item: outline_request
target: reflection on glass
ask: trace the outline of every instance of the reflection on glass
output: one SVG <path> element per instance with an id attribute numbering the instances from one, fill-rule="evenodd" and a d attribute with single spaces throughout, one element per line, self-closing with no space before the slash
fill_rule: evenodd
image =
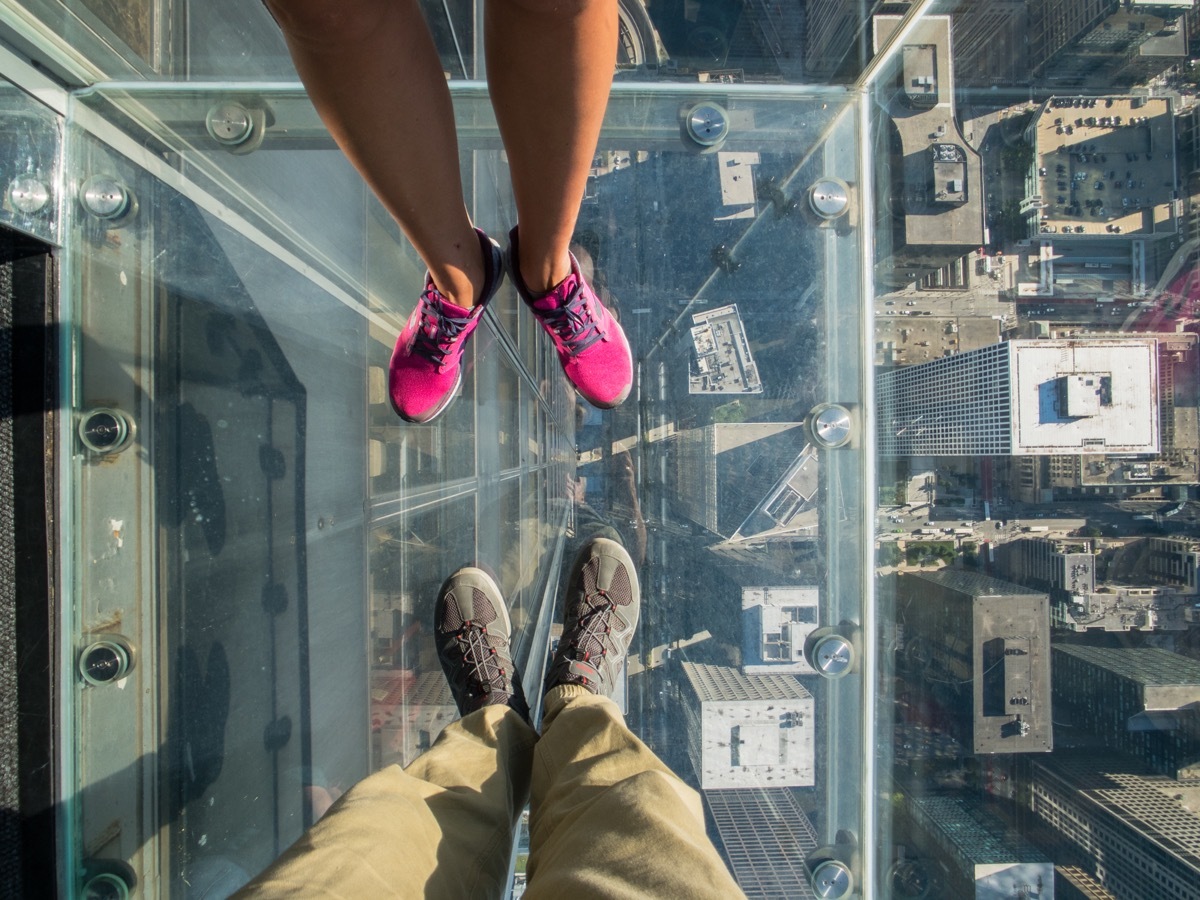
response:
<path id="1" fill-rule="evenodd" d="M 79 59 L 39 61 L 115 83 L 73 95 L 68 116 L 4 91 L 0 220 L 62 247 L 73 416 L 124 431 L 115 449 L 87 443 L 94 431 L 64 426 L 66 653 L 63 822 L 73 873 L 127 872 L 170 893 L 220 892 L 245 881 L 372 767 L 412 760 L 455 714 L 429 641 L 429 611 L 441 579 L 466 562 L 488 568 L 511 597 L 523 666 L 545 659 L 560 561 L 595 533 L 621 540 L 639 565 L 645 605 L 623 701 L 638 734 L 702 794 L 713 829 L 747 892 L 803 897 L 813 886 L 895 897 L 1198 896 L 1200 637 L 1200 349 L 1197 345 L 1200 130 L 1194 44 L 1200 13 L 1194 1 L 937 3 L 621 0 L 617 81 L 572 248 L 628 334 L 639 362 L 634 395 L 603 415 L 575 401 L 533 320 L 505 287 L 475 342 L 460 400 L 432 426 L 401 427 L 385 400 L 385 362 L 422 267 L 338 153 L 297 86 L 276 26 L 258 3 L 189 6 L 26 2 L 31 47 L 69 45 Z M 452 89 L 476 216 L 498 233 L 512 223 L 506 174 L 474 59 L 476 4 L 424 3 Z M 133 649 L 123 688 L 76 680 L 76 651 L 92 645 Z M 210 125 L 243 111 L 256 134 L 240 153 L 216 141 Z M 769 857 L 755 850 L 764 832 L 781 841 Z"/>
<path id="2" fill-rule="evenodd" d="M 1194 3 L 1087 4 L 1032 1 L 1008 4 L 943 3 L 895 43 L 873 81 L 879 188 L 875 334 L 878 447 L 877 589 L 882 626 L 878 639 L 890 689 L 878 727 L 891 763 L 881 775 L 879 871 L 894 896 L 1200 896 L 1200 818 L 1192 793 L 1200 751 L 1193 706 L 1200 700 L 1194 492 L 1200 476 L 1196 418 L 1200 371 L 1193 323 L 1197 266 L 1193 234 L 1195 83 L 1187 56 L 1197 14 Z"/>

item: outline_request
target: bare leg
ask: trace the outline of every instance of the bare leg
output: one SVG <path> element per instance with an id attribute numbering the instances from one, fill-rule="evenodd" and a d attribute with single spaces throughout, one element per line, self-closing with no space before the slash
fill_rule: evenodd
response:
<path id="1" fill-rule="evenodd" d="M 397 222 L 429 269 L 435 285 L 447 300 L 468 308 L 477 302 L 485 280 L 480 248 L 464 203 L 452 106 L 439 58 L 417 0 L 266 0 L 284 32 L 293 60 L 311 99 L 335 140 Z"/>
<path id="2" fill-rule="evenodd" d="M 570 273 L 568 251 L 605 111 L 615 65 L 618 20 L 616 0 L 486 0 L 486 45 L 489 89 L 510 166 L 520 228 L 519 267 L 527 286 L 534 291 L 550 289 Z"/>

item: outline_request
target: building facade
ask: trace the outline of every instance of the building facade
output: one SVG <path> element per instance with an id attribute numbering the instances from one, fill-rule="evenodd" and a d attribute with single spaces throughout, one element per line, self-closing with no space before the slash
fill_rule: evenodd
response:
<path id="1" fill-rule="evenodd" d="M 905 647 L 899 665 L 908 688 L 917 694 L 915 702 L 944 710 L 955 737 L 978 754 L 1049 752 L 1053 746 L 1050 685 L 1049 606 L 1048 595 L 980 574 L 956 568 L 899 575 L 897 589 L 897 611 L 905 633 Z"/>
<path id="2" fill-rule="evenodd" d="M 789 788 L 748 788 L 704 791 L 703 798 L 718 845 L 743 893 L 751 900 L 786 897 L 801 900 L 816 900 L 806 866 L 806 859 L 817 847 L 816 831 Z"/>
<path id="3" fill-rule="evenodd" d="M 1072 729 L 1085 731 L 1109 749 L 1123 752 L 1143 760 L 1153 770 L 1172 777 L 1200 778 L 1200 661 L 1153 647 L 1102 647 L 1057 643 L 1052 650 L 1053 696 L 1056 720 Z"/>
<path id="4" fill-rule="evenodd" d="M 1122 338 L 1014 340 L 909 367 L 878 372 L 876 380 L 879 415 L 879 451 L 882 456 L 1070 455 L 1082 453 L 1157 453 L 1160 446 L 1157 340 L 1151 336 Z"/>
<path id="5" fill-rule="evenodd" d="M 1193 0 L 1133 0 L 1031 0 L 1029 10 L 1030 66 L 1034 75 L 1043 81 L 1068 86 L 1084 86 L 1088 84 L 1131 85 L 1152 77 L 1187 55 L 1185 15 L 1194 8 Z"/>
<path id="6" fill-rule="evenodd" d="M 688 751 L 701 789 L 792 787 L 815 784 L 815 761 L 814 698 L 795 677 L 779 675 L 746 675 L 731 667 L 684 662 L 681 667 L 690 691 L 685 691 L 684 711 L 687 723 Z"/>
<path id="7" fill-rule="evenodd" d="M 1031 759 L 1029 782 L 1021 796 L 1071 857 L 1086 860 L 1088 874 L 1118 897 L 1168 897 L 1180 900 L 1200 900 L 1200 816 L 1174 798 L 1180 785 L 1163 776 L 1151 775 L 1134 760 L 1093 754 L 1064 756 L 1057 754 L 1051 757 Z"/>

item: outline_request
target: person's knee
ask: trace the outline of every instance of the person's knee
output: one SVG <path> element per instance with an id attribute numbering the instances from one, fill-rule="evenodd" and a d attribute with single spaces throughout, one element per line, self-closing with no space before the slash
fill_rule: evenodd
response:
<path id="1" fill-rule="evenodd" d="M 357 42 L 376 31 L 393 0 L 263 0 L 279 25 L 289 37 L 308 42 L 333 46 L 348 42 Z"/>

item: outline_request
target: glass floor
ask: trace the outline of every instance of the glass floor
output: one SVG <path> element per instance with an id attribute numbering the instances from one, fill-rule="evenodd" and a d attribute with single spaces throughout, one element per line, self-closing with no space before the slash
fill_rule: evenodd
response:
<path id="1" fill-rule="evenodd" d="M 554 637 L 559 580 L 581 542 L 598 533 L 621 540 L 639 565 L 644 613 L 618 696 L 632 729 L 703 796 L 709 832 L 748 897 L 1200 898 L 1200 276 L 1200 116 L 1190 42 L 1200 25 L 1196 3 L 622 0 L 619 66 L 574 245 L 631 340 L 635 389 L 623 407 L 600 413 L 572 394 L 548 342 L 506 283 L 470 346 L 462 395 L 433 425 L 403 425 L 386 402 L 386 363 L 425 274 L 420 260 L 328 136 L 298 82 L 273 21 L 257 3 L 0 0 L 0 227 L 49 253 L 44 306 L 56 402 L 34 411 L 51 429 L 42 453 L 50 568 L 47 671 L 21 669 L 18 690 L 45 693 L 46 742 L 21 734 L 20 771 L 51 800 L 53 856 L 54 892 L 65 897 L 226 897 L 264 868 L 355 782 L 383 765 L 411 763 L 457 715 L 432 646 L 432 606 L 442 579 L 466 563 L 490 570 L 510 602 L 525 685 L 538 685 Z M 506 163 L 482 77 L 481 5 L 426 3 L 454 99 L 467 204 L 480 227 L 499 237 L 516 221 Z M 513 896 L 524 891 L 524 843 L 513 851 Z"/>

